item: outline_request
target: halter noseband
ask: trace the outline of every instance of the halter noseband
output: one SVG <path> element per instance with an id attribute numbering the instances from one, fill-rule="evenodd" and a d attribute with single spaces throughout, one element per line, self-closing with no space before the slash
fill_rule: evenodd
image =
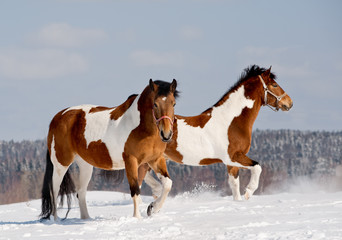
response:
<path id="1" fill-rule="evenodd" d="M 172 126 L 173 126 L 173 122 L 174 122 L 171 118 L 165 115 L 157 119 L 154 112 L 154 109 L 152 109 L 152 112 L 154 120 L 156 121 L 156 125 L 158 126 L 160 121 L 163 119 L 168 119 L 170 121 L 171 125 Z"/>
<path id="2" fill-rule="evenodd" d="M 287 95 L 287 93 L 285 92 L 280 96 L 278 96 L 269 90 L 262 77 L 260 76 L 262 75 L 258 75 L 259 79 L 260 79 L 264 89 L 264 99 L 265 105 L 266 105 L 272 109 L 274 111 L 278 111 L 279 109 L 279 108 L 278 104 L 281 99 Z M 275 97 L 276 99 L 276 107 L 274 107 L 268 104 L 267 99 L 267 95 L 268 93 Z"/>

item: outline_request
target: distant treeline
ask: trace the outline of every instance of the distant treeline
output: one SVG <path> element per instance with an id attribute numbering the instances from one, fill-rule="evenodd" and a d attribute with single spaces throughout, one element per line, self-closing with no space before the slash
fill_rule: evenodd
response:
<path id="1" fill-rule="evenodd" d="M 342 159 L 342 132 L 279 130 L 256 130 L 253 134 L 251 148 L 248 156 L 260 163 L 263 169 L 257 194 L 270 192 L 275 189 L 280 190 L 285 186 L 284 182 L 292 181 L 298 177 L 305 176 L 324 184 L 342 190 L 342 183 L 330 180 L 340 177 Z M 45 140 L 15 142 L 11 141 L 0 141 L 0 204 L 10 203 L 40 198 L 40 193 L 45 169 L 46 145 Z M 225 195 L 231 193 L 228 186 L 226 165 L 220 164 L 215 164 L 203 167 L 194 167 L 182 165 L 169 161 L 168 170 L 173 182 L 172 195 L 191 190 L 198 184 L 204 183 L 213 186 Z M 105 179 L 99 174 L 101 170 L 95 169 L 88 190 L 112 190 L 129 192 L 129 188 L 126 178 L 120 185 L 115 185 Z M 240 176 L 242 192 L 249 180 L 249 171 L 242 170 Z M 149 188 L 144 184 L 142 188 L 142 194 L 150 194 Z M 77 175 L 77 168 L 73 166 L 74 175 Z"/>

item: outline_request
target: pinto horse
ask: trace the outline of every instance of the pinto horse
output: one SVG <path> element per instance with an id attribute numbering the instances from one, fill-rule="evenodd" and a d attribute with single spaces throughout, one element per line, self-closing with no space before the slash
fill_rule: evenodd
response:
<path id="1" fill-rule="evenodd" d="M 161 208 L 172 186 L 172 182 L 167 171 L 166 162 L 163 155 L 167 142 L 171 140 L 173 133 L 173 128 L 175 99 L 178 95 L 176 79 L 171 83 L 160 81 L 151 81 L 140 95 L 132 95 L 123 103 L 117 107 L 111 108 L 89 105 L 76 106 L 65 109 L 55 115 L 50 124 L 47 140 L 48 151 L 47 156 L 47 163 L 42 192 L 42 206 L 41 219 L 49 219 L 51 214 L 57 220 L 57 197 L 61 194 L 61 202 L 65 194 L 68 199 L 68 213 L 70 209 L 71 195 L 75 190 L 67 168 L 75 161 L 79 168 L 79 179 L 76 190 L 80 208 L 81 219 L 89 218 L 86 202 L 86 190 L 92 174 L 93 167 L 109 170 L 117 170 L 125 168 L 134 204 L 134 217 L 141 218 L 139 209 L 140 191 L 138 180 L 138 166 L 145 163 L 157 173 L 163 185 L 163 191 L 159 198 L 154 201 L 155 212 Z"/>
<path id="2" fill-rule="evenodd" d="M 293 105 L 292 100 L 276 82 L 276 76 L 271 72 L 271 68 L 267 69 L 254 65 L 245 69 L 240 78 L 233 87 L 225 93 L 221 99 L 212 107 L 197 116 L 187 117 L 176 115 L 173 127 L 174 134 L 173 139 L 168 143 L 165 153 L 169 159 L 181 164 L 197 166 L 206 165 L 217 163 L 224 163 L 227 167 L 229 178 L 229 184 L 232 190 L 234 200 L 242 200 L 240 193 L 239 178 L 239 168 L 251 170 L 251 178 L 244 195 L 246 199 L 250 198 L 258 187 L 260 174 L 262 170 L 258 162 L 251 159 L 246 155 L 250 149 L 252 133 L 252 128 L 261 107 L 266 105 L 275 111 L 281 110 L 286 111 L 290 110 Z M 160 183 L 153 178 L 150 174 L 145 173 L 150 170 L 147 165 L 142 165 L 139 169 L 139 173 L 140 185 L 145 177 L 145 183 L 152 187 L 153 195 L 159 196 Z"/>

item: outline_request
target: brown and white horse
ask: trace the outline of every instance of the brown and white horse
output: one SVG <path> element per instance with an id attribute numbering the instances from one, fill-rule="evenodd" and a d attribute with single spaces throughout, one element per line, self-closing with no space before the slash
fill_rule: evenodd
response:
<path id="1" fill-rule="evenodd" d="M 165 153 L 168 158 L 178 163 L 196 166 L 207 165 L 215 163 L 223 163 L 227 166 L 229 178 L 229 184 L 232 190 L 234 200 L 241 200 L 239 181 L 239 169 L 242 168 L 251 170 L 251 178 L 244 195 L 246 199 L 250 198 L 258 187 L 260 174 L 262 170 L 259 164 L 255 161 L 246 156 L 250 148 L 252 133 L 252 128 L 262 105 L 266 105 L 277 111 L 280 109 L 284 111 L 290 110 L 293 105 L 292 100 L 276 82 L 276 76 L 271 72 L 271 68 L 267 70 L 254 65 L 245 69 L 238 82 L 212 107 L 197 116 L 187 117 L 176 115 L 173 127 L 174 134 L 173 138 L 168 144 Z M 143 164 L 139 169 L 139 177 L 140 181 L 145 178 L 146 183 L 151 186 L 155 196 L 159 196 L 160 183 L 153 178 L 150 174 L 145 175 L 149 168 Z"/>
<path id="2" fill-rule="evenodd" d="M 92 174 L 93 167 L 109 170 L 116 170 L 125 168 L 134 204 L 134 216 L 139 218 L 141 215 L 139 210 L 140 190 L 138 182 L 138 166 L 146 163 L 156 172 L 162 183 L 163 187 L 162 194 L 153 203 L 153 212 L 157 212 L 162 206 L 172 186 L 172 182 L 167 171 L 164 154 L 167 142 L 171 140 L 173 133 L 174 109 L 175 99 L 178 95 L 176 79 L 171 83 L 150 80 L 149 84 L 140 95 L 132 95 L 123 103 L 117 107 L 113 108 L 86 105 L 71 107 L 61 111 L 51 120 L 47 141 L 48 150 L 47 155 L 47 163 L 42 192 L 42 211 L 40 216 L 44 219 L 49 219 L 51 214 L 57 220 L 57 198 L 59 194 L 63 202 L 63 195 L 67 195 L 68 201 L 68 207 L 69 211 L 71 194 L 75 191 L 68 170 L 69 166 L 75 161 L 79 168 L 79 180 L 77 185 L 77 193 L 80 209 L 81 219 L 89 218 L 86 202 L 86 190 Z"/>

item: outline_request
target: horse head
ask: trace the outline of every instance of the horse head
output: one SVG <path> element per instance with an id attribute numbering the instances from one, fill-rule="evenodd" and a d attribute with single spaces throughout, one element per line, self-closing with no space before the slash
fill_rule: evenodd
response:
<path id="1" fill-rule="evenodd" d="M 176 90 L 177 82 L 174 78 L 171 84 L 167 82 L 161 81 L 153 81 L 150 78 L 149 86 L 151 90 L 154 94 L 152 112 L 153 117 L 159 132 L 160 137 L 163 142 L 168 142 L 171 140 L 173 133 L 174 111 L 174 107 L 176 103 L 176 99 L 178 96 L 178 91 Z"/>
<path id="2" fill-rule="evenodd" d="M 277 111 L 280 109 L 283 111 L 288 111 L 292 108 L 293 104 L 293 102 L 291 98 L 287 94 L 278 84 L 275 80 L 275 76 L 271 71 L 271 66 L 270 68 L 258 76 L 263 86 L 264 90 L 263 101 L 264 105 L 265 105 L 269 106 L 272 110 Z"/>

